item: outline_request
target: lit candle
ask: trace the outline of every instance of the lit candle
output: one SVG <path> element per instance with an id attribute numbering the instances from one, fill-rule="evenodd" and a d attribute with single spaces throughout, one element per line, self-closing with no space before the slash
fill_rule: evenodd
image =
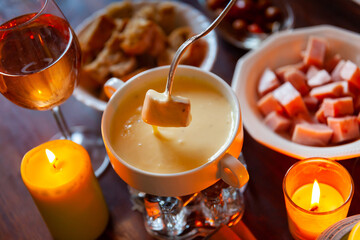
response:
<path id="1" fill-rule="evenodd" d="M 85 149 L 81 146 L 69 140 L 54 140 L 43 144 L 31 150 L 25 154 L 21 164 L 21 176 L 52 235 L 56 239 L 94 239 L 102 233 L 106 226 L 108 221 L 109 215 L 107 207 L 99 185 L 93 172 L 89 156 Z"/>
<path id="2" fill-rule="evenodd" d="M 293 165 L 288 171 L 284 178 L 283 187 L 288 218 L 289 228 L 292 235 L 295 239 L 315 239 L 328 227 L 346 217 L 353 194 L 353 181 L 346 169 L 336 162 L 320 158 L 307 159 L 309 160 L 300 161 Z"/>
<path id="3" fill-rule="evenodd" d="M 302 208 L 310 211 L 319 212 L 325 212 L 334 210 L 339 207 L 344 203 L 344 200 L 340 193 L 334 188 L 328 185 L 323 183 L 319 183 L 315 180 L 313 184 L 307 184 L 303 186 L 296 190 L 292 197 L 293 202 L 298 206 Z"/>

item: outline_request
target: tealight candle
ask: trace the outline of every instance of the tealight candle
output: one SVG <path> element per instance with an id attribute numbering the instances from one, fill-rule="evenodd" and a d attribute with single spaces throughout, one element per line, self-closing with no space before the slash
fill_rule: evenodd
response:
<path id="1" fill-rule="evenodd" d="M 101 189 L 93 172 L 89 156 L 86 150 L 81 146 L 69 140 L 53 140 L 45 143 L 29 151 L 23 158 L 21 165 L 21 176 L 50 231 L 54 239 L 94 239 L 102 233 L 108 222 L 109 214 Z"/>
<path id="2" fill-rule="evenodd" d="M 295 163 L 288 171 L 284 177 L 283 188 L 288 218 L 289 229 L 294 239 L 316 239 L 326 228 L 339 221 L 345 218 L 347 214 L 353 194 L 353 181 L 350 175 L 344 167 L 337 162 L 321 158 L 312 158 Z"/>
<path id="3" fill-rule="evenodd" d="M 324 212 L 331 211 L 337 208 L 343 204 L 344 200 L 340 193 L 334 188 L 328 185 L 323 183 L 318 183 L 315 179 L 313 184 L 307 184 L 297 189 L 291 198 L 296 205 L 304 209 L 316 212 Z"/>

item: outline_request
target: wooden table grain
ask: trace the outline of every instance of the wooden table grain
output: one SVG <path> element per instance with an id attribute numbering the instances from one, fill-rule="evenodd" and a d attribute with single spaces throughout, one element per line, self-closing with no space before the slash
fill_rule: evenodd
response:
<path id="1" fill-rule="evenodd" d="M 49 232 L 28 192 L 21 179 L 20 172 L 20 165 L 22 157 L 27 151 L 51 138 L 58 130 L 51 113 L 47 111 L 43 112 L 28 110 L 17 106 L 0 95 L 0 239 L 51 239 Z M 287 219 L 282 190 L 282 180 L 287 170 L 296 160 L 269 149 L 258 143 L 245 131 L 243 151 L 251 178 L 245 193 L 246 209 L 242 220 L 257 239 L 291 239 L 287 224 Z M 126 185 L 116 174 L 110 166 L 99 180 L 103 192 L 110 211 L 111 218 L 106 230 L 100 239 L 152 239 L 145 230 L 141 214 L 132 210 Z M 295 28 L 323 24 L 334 25 L 360 33 L 360 6 L 349 0 L 288 0 L 295 12 Z M 100 129 L 101 113 L 79 102 L 71 96 L 62 106 L 63 111 L 70 126 L 84 125 L 89 128 Z M 112 0 L 56 0 L 73 27 L 75 27 L 93 12 L 109 4 Z M 220 47 L 215 65 L 212 71 L 221 77 L 230 84 L 237 60 L 248 51 L 238 49 L 227 43 L 220 37 L 218 37 Z M 350 208 L 349 215 L 360 214 L 360 167 L 359 159 L 350 159 L 339 162 L 345 166 L 353 177 L 355 184 L 355 194 Z M 197 1 L 186 0 L 187 3 L 199 8 Z"/>

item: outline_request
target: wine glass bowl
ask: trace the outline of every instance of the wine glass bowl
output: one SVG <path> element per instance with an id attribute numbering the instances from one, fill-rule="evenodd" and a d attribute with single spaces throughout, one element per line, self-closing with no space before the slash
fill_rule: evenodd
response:
<path id="1" fill-rule="evenodd" d="M 80 48 L 73 31 L 67 21 L 63 18 L 44 12 L 44 7 L 37 13 L 29 13 L 7 21 L 0 26 L 0 73 L 2 77 L 0 79 L 0 90 L 3 95 L 15 104 L 29 109 L 40 110 L 47 110 L 59 105 L 71 96 L 75 86 L 80 65 Z"/>

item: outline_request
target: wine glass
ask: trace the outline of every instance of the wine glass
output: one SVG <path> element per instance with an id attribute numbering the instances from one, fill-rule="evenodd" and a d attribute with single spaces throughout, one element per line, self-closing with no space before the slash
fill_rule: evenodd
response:
<path id="1" fill-rule="evenodd" d="M 97 136 L 82 128 L 70 131 L 64 119 L 59 106 L 71 96 L 75 87 L 81 63 L 81 52 L 77 37 L 59 8 L 53 0 L 1 0 L 0 5 L 0 92 L 9 100 L 22 107 L 35 110 L 51 110 L 63 137 L 82 144 L 90 153 L 89 148 L 103 146 L 100 134 L 96 140 L 88 138 Z M 104 149 L 103 163 L 95 173 L 98 177 L 107 166 L 109 162 Z"/>

